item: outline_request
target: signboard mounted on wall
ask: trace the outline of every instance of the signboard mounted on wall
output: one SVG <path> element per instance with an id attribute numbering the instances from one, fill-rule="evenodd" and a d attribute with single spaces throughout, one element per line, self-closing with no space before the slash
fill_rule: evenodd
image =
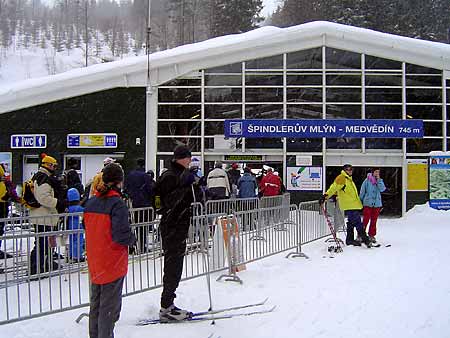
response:
<path id="1" fill-rule="evenodd" d="M 232 137 L 237 138 L 241 137 L 252 138 L 330 138 L 422 138 L 424 133 L 423 124 L 423 120 L 361 120 L 341 119 L 343 120 L 317 119 L 309 120 L 305 119 L 297 120 L 293 119 L 275 120 L 263 119 L 265 120 L 225 120 L 224 127 L 224 133 L 226 137 Z"/>
<path id="2" fill-rule="evenodd" d="M 322 191 L 323 186 L 322 181 L 322 167 L 304 166 L 297 167 L 287 167 L 287 174 L 286 178 L 287 186 L 287 190 L 300 191 Z"/>
<path id="3" fill-rule="evenodd" d="M 11 135 L 10 142 L 10 147 L 13 149 L 21 149 L 42 148 L 47 148 L 47 134 L 17 134 L 15 135 Z"/>
<path id="4" fill-rule="evenodd" d="M 104 134 L 100 133 L 94 133 L 90 134 L 67 134 L 67 148 L 117 148 L 118 144 L 118 135 L 114 133 L 108 133 Z"/>

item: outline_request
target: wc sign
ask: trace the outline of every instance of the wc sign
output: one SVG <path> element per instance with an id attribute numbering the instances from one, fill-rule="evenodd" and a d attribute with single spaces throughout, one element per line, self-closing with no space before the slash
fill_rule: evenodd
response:
<path id="1" fill-rule="evenodd" d="M 13 149 L 21 149 L 42 148 L 46 148 L 47 146 L 47 135 L 45 134 L 29 134 L 25 135 L 21 134 L 19 135 L 11 135 L 11 137 L 10 142 L 11 140 L 10 147 Z"/>

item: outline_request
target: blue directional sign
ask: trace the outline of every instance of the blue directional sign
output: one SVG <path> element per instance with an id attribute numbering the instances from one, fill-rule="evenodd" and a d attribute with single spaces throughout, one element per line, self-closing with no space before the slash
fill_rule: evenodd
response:
<path id="1" fill-rule="evenodd" d="M 40 148 L 47 148 L 47 134 L 18 134 L 16 135 L 11 135 L 10 142 L 10 147 L 13 149 L 19 149 Z"/>
<path id="2" fill-rule="evenodd" d="M 117 148 L 118 144 L 118 135 L 114 133 L 102 134 L 96 133 L 91 134 L 67 134 L 67 147 L 70 148 Z"/>
<path id="3" fill-rule="evenodd" d="M 297 120 L 292 119 L 276 120 L 264 119 L 266 120 L 225 120 L 224 129 L 224 134 L 226 137 L 269 138 L 281 138 L 285 137 L 292 138 L 358 138 L 422 138 L 424 134 L 423 120 L 352 120 L 348 119 L 336 120 L 323 119 Z"/>

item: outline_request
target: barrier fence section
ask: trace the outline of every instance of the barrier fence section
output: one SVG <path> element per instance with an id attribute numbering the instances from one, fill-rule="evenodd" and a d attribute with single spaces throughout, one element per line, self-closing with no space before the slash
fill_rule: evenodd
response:
<path id="1" fill-rule="evenodd" d="M 82 307 L 89 306 L 89 275 L 84 254 L 84 230 L 81 225 L 82 214 L 68 213 L 42 217 L 14 216 L 0 220 L 5 223 L 5 233 L 1 238 L 0 249 L 7 254 L 0 261 L 0 289 L 0 324 L 21 320 Z M 247 263 L 285 251 L 295 249 L 295 253 L 301 253 L 301 245 L 328 235 L 327 226 L 316 201 L 300 203 L 299 207 L 290 204 L 289 193 L 281 196 L 247 199 L 236 199 L 218 200 L 192 204 L 192 214 L 187 243 L 182 279 L 186 280 L 212 272 L 223 271 L 226 279 L 242 282 L 236 275 Z M 138 208 L 129 211 L 130 223 L 137 238 L 136 252 L 129 255 L 129 264 L 123 292 L 125 296 L 161 287 L 163 272 L 163 251 L 159 229 L 159 217 L 152 208 Z"/>

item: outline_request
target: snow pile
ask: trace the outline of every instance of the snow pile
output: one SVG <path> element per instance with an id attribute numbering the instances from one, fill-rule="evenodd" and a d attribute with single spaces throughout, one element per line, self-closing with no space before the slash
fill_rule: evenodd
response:
<path id="1" fill-rule="evenodd" d="M 321 241 L 304 246 L 303 250 L 311 259 L 286 259 L 283 254 L 249 264 L 246 271 L 238 274 L 244 281 L 243 285 L 230 282 L 212 282 L 214 307 L 218 308 L 256 301 L 269 297 L 266 308 L 277 304 L 275 311 L 269 314 L 218 321 L 213 325 L 209 322 L 137 327 L 133 324 L 139 319 L 158 316 L 160 289 L 124 299 L 121 317 L 115 328 L 116 338 L 213 337 L 271 338 L 276 337 L 371 337 L 375 338 L 386 337 L 418 338 L 446 337 L 450 336 L 450 320 L 448 314 L 448 305 L 450 301 L 450 269 L 447 263 L 450 251 L 447 239 L 450 235 L 449 213 L 432 209 L 425 205 L 415 207 L 402 219 L 380 219 L 377 239 L 384 245 L 379 248 L 345 247 L 344 252 L 330 259 L 326 250 L 327 244 Z M 63 338 L 88 336 L 88 322 L 85 318 L 79 325 L 73 321 L 86 308 L 73 311 L 2 326 L 0 330 L 0 337 L 42 337 Z M 176 305 L 196 311 L 205 310 L 209 305 L 205 277 L 180 284 Z"/>

